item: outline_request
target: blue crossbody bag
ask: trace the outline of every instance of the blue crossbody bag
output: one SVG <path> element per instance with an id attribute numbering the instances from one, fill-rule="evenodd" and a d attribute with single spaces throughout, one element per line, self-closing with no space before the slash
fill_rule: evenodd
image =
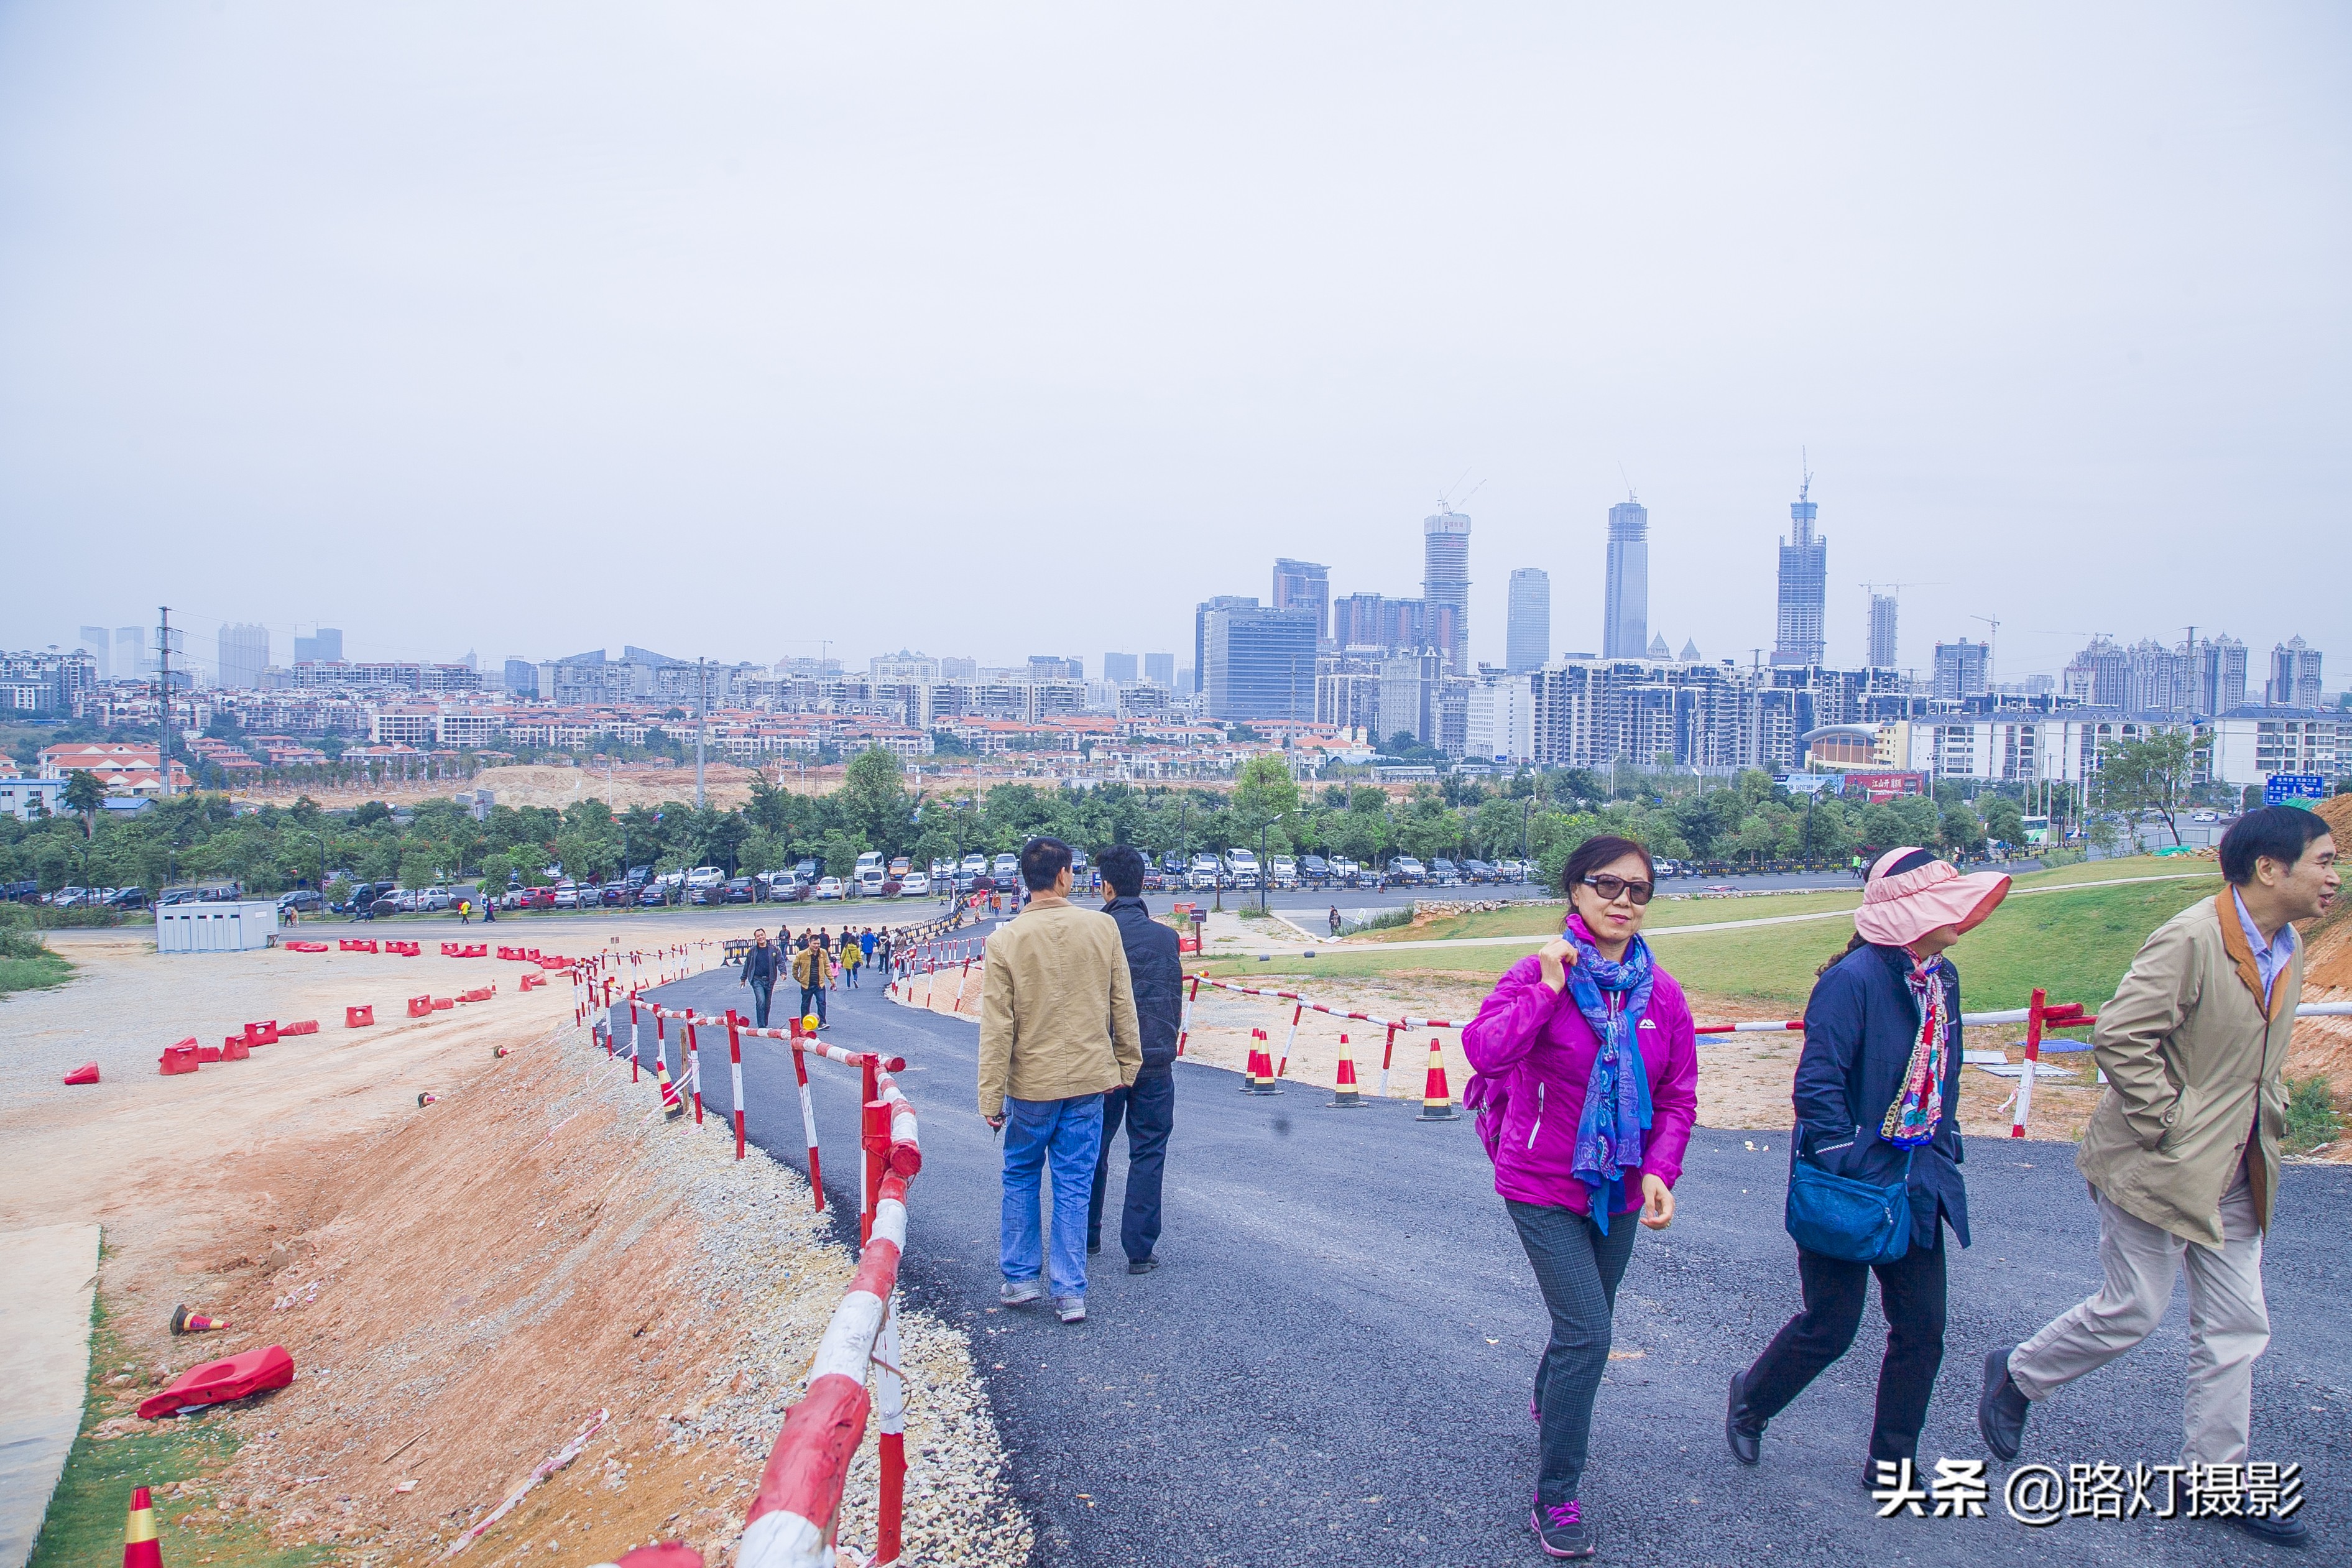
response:
<path id="1" fill-rule="evenodd" d="M 1906 1254 L 1913 1236 L 1907 1179 L 1916 1150 L 1906 1151 L 1902 1180 L 1884 1186 L 1837 1175 L 1798 1157 L 1801 1128 L 1791 1138 L 1791 1165 L 1784 1215 L 1784 1226 L 1801 1248 L 1858 1264 L 1893 1263 Z"/>

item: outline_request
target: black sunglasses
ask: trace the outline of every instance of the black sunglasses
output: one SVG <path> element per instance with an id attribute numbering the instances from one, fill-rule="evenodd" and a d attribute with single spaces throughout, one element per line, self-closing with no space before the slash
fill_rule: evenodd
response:
<path id="1" fill-rule="evenodd" d="M 1612 875 L 1582 878 L 1583 885 L 1592 888 L 1605 902 L 1612 902 L 1621 896 L 1628 896 L 1635 906 L 1645 906 L 1652 899 L 1655 890 L 1653 883 L 1643 881 L 1629 881 Z"/>

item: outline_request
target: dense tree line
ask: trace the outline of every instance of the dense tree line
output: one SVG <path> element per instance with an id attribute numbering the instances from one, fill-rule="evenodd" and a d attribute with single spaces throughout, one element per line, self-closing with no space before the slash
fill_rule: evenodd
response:
<path id="1" fill-rule="evenodd" d="M 979 795 L 911 792 L 898 759 L 878 748 L 851 759 L 842 788 L 819 796 L 756 782 L 744 806 L 698 809 L 678 802 L 614 813 L 594 799 L 560 808 L 496 805 L 483 820 L 451 800 L 431 800 L 398 813 L 378 801 L 333 814 L 308 800 L 239 813 L 219 794 L 183 795 L 123 817 L 100 810 L 95 787 L 76 787 L 67 815 L 27 824 L 0 817 L 0 879 L 37 879 L 45 890 L 69 885 L 158 888 L 189 880 L 235 879 L 258 893 L 349 879 L 415 886 L 518 877 L 537 885 L 556 873 L 606 879 L 639 864 L 667 870 L 711 863 L 738 873 L 786 868 L 807 857 L 842 871 L 867 849 L 928 861 L 1015 850 L 1028 836 L 1047 832 L 1095 853 L 1118 843 L 1181 854 L 1239 847 L 1345 855 L 1370 866 L 1394 855 L 1531 858 L 1549 871 L 1582 839 L 1605 831 L 1637 837 L 1665 857 L 1733 864 L 1841 861 L 1867 848 L 1923 842 L 1964 856 L 2021 837 L 2019 802 L 2005 794 L 1942 801 L 1916 797 L 1874 805 L 1792 797 L 1760 772 L 1713 785 L 1638 773 L 1613 779 L 1582 770 L 1419 784 L 1403 799 L 1363 784 L 1300 784 L 1277 755 L 1253 759 L 1230 791 L 1108 783 L 1087 787 L 1002 784 Z"/>

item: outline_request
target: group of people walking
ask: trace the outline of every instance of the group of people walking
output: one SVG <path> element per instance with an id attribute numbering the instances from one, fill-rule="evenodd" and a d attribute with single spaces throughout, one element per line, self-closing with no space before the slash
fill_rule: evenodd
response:
<path id="1" fill-rule="evenodd" d="M 2281 1078 L 2303 977 L 2294 922 L 2324 912 L 2340 884 L 2332 837 L 2315 814 L 2273 806 L 2246 814 L 2221 841 L 2222 892 L 2185 910 L 2150 936 L 2096 1024 L 2092 1048 L 2106 1087 L 2076 1157 L 2098 1217 L 2102 1288 L 2020 1343 L 1988 1353 L 1976 1412 L 1982 1442 L 2004 1462 L 2021 1453 L 2032 1406 L 2139 1344 L 2163 1319 L 2177 1273 L 2188 1276 L 2190 1342 L 2181 1464 L 2240 1467 L 2250 1454 L 2252 1366 L 2269 1339 L 2260 1261 L 2277 1184 L 2287 1097 Z M 1804 1306 L 1729 1384 L 1724 1433 L 1736 1462 L 1761 1464 L 1769 1424 L 1852 1346 L 1874 1275 L 1889 1330 L 1859 1479 L 1878 1489 L 1911 1474 L 1946 1345 L 1948 1232 L 1962 1248 L 1971 1240 L 1957 1110 L 1962 1057 L 1959 974 L 1949 952 L 2006 897 L 2006 875 L 1965 875 L 1927 850 L 1906 847 L 1871 864 L 1853 939 L 1815 976 L 1794 1083 L 1788 1225 Z M 1529 1405 L 1538 1434 L 1530 1525 L 1546 1555 L 1591 1557 L 1600 1534 L 1581 1499 L 1594 1407 L 1609 1353 L 1613 1303 L 1639 1228 L 1666 1229 L 1696 1107 L 1696 1035 L 1684 996 L 1639 934 L 1656 882 L 1648 852 L 1635 841 L 1602 836 L 1574 850 L 1561 871 L 1570 910 L 1560 938 L 1507 971 L 1462 1036 L 1474 1077 L 1465 1090 L 1552 1322 Z M 2223 1520 L 2268 1543 L 2300 1547 L 2310 1536 L 2302 1518 L 2246 1510 Z"/>
<path id="2" fill-rule="evenodd" d="M 855 931 L 845 925 L 836 935 L 820 927 L 801 933 L 794 947 L 789 931 L 780 928 L 773 944 L 763 928 L 756 931 L 739 973 L 739 984 L 749 986 L 752 994 L 756 1027 L 768 1027 L 773 992 L 788 974 L 802 994 L 798 1016 L 816 1016 L 821 1026 L 827 1021 L 825 997 L 836 984 L 856 989 L 859 973 L 876 966 L 887 973 L 894 959 L 893 935 L 887 927 Z"/>

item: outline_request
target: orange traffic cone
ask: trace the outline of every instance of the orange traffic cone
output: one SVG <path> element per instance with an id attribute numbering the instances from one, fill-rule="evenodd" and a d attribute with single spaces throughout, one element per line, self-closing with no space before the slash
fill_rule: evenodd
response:
<path id="1" fill-rule="evenodd" d="M 232 1326 L 228 1321 L 191 1311 L 184 1304 L 177 1306 L 170 1322 L 170 1331 L 174 1335 L 226 1330 Z"/>
<path id="2" fill-rule="evenodd" d="M 664 1114 L 667 1119 L 675 1120 L 683 1116 L 686 1107 L 667 1070 L 666 1058 L 656 1056 L 656 1079 Z"/>
<path id="3" fill-rule="evenodd" d="M 1276 1077 L 1276 1065 L 1269 1035 L 1264 1030 L 1254 1030 L 1254 1036 L 1259 1043 L 1253 1054 L 1254 1076 L 1250 1088 L 1251 1092 L 1265 1095 L 1279 1094 L 1283 1092 Z"/>
<path id="4" fill-rule="evenodd" d="M 1257 1088 L 1260 1057 L 1258 1043 L 1261 1032 L 1254 1027 L 1250 1032 L 1250 1044 L 1247 1051 L 1244 1072 L 1244 1080 L 1240 1091 L 1245 1093 L 1255 1093 Z"/>
<path id="5" fill-rule="evenodd" d="M 1459 1113 L 1453 1104 L 1441 1048 L 1437 1038 L 1432 1037 L 1423 1105 L 1416 1119 L 1427 1121 L 1454 1120 L 1459 1118 Z"/>
<path id="6" fill-rule="evenodd" d="M 163 1568 L 157 1527 L 149 1487 L 142 1485 L 134 1488 L 128 1515 L 122 1568 Z"/>
<path id="7" fill-rule="evenodd" d="M 1328 1105 L 1332 1108 L 1361 1108 L 1369 1104 L 1360 1094 L 1347 1034 L 1339 1037 L 1335 1097 Z"/>
<path id="8" fill-rule="evenodd" d="M 419 1108 L 424 1108 L 438 1102 L 439 1097 L 428 1091 L 420 1091 L 417 1096 L 417 1104 Z"/>

